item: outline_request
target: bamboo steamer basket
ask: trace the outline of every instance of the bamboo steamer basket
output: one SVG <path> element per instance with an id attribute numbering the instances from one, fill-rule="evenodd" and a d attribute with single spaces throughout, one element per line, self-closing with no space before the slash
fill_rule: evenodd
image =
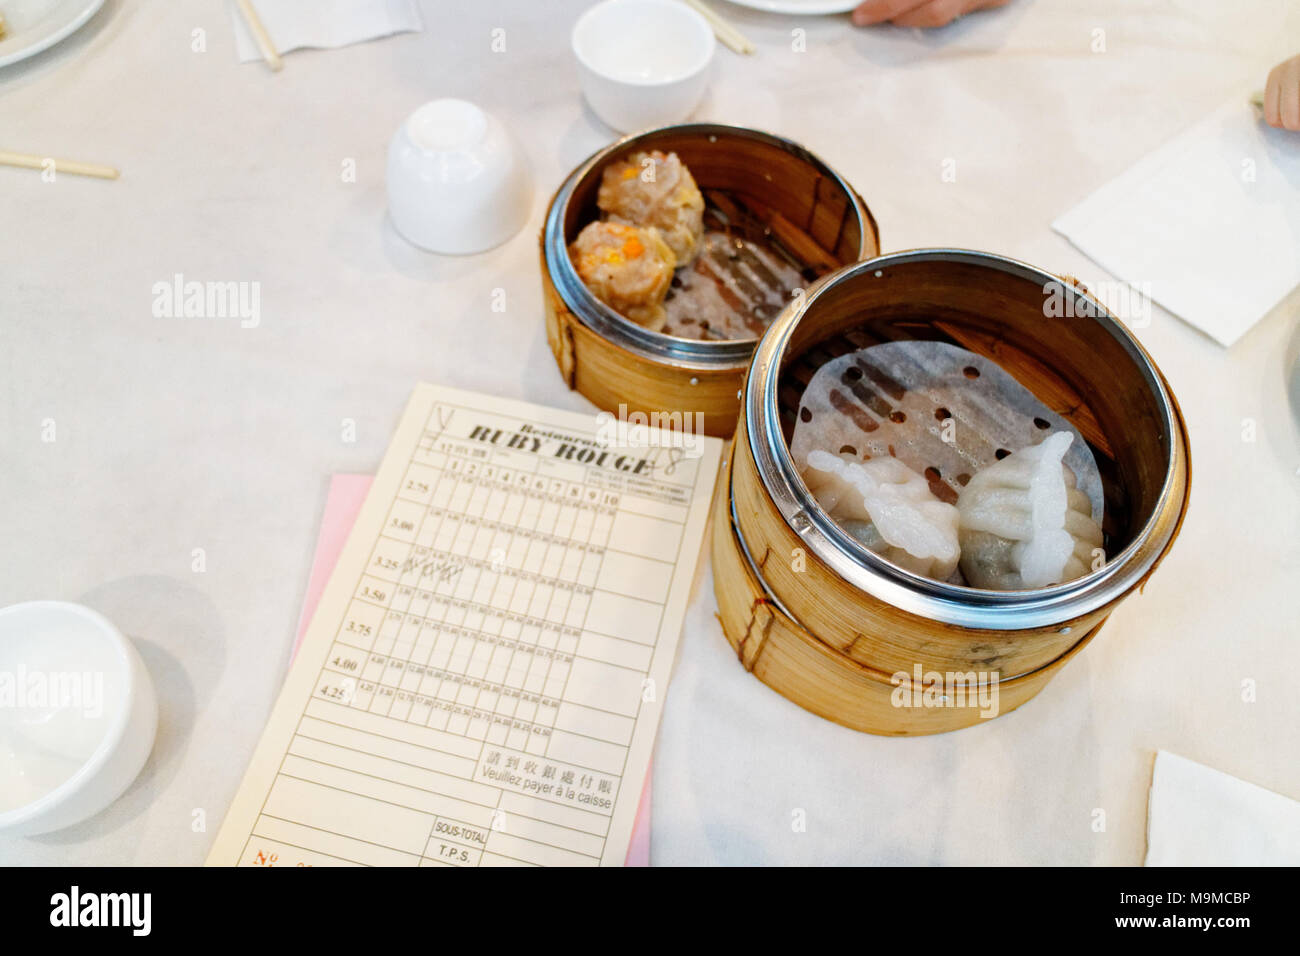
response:
<path id="1" fill-rule="evenodd" d="M 1031 699 L 1096 634 L 1113 609 L 1150 576 L 1174 542 L 1185 514 L 1190 486 L 1189 444 L 1178 403 L 1153 361 L 1122 325 L 1078 283 L 998 255 L 955 249 L 931 249 L 892 254 L 842 268 L 777 318 L 761 341 L 746 379 L 741 417 L 714 511 L 713 565 L 721 622 L 741 663 L 767 684 L 814 713 L 858 730 L 899 735 L 938 733 L 980 722 L 976 706 L 897 706 L 899 674 L 962 674 L 999 698 L 998 714 Z M 788 447 L 803 390 L 815 369 L 835 355 L 900 338 L 938 340 L 961 346 L 998 364 L 1081 432 L 1098 462 L 1104 493 L 1105 564 L 1083 577 L 1054 587 L 1022 591 L 990 591 L 938 582 L 904 570 L 858 544 L 819 507 L 798 474 Z M 1048 295 L 1066 303 L 1065 318 L 1048 317 Z"/>
<path id="2" fill-rule="evenodd" d="M 879 253 L 878 229 L 862 198 L 829 166 L 800 145 L 763 131 L 705 123 L 671 126 L 626 137 L 590 157 L 569 176 L 550 201 L 541 238 L 541 270 L 548 343 L 566 383 L 606 412 L 658 415 L 660 425 L 691 429 L 699 412 L 705 434 L 726 437 L 732 434 L 738 417 L 740 387 L 757 339 L 699 341 L 653 332 L 624 318 L 594 297 L 578 277 L 566 249 L 584 225 L 600 217 L 595 199 L 605 165 L 631 152 L 656 149 L 676 152 L 691 172 L 709 204 L 734 203 L 766 226 L 770 236 L 800 263 L 810 281 L 844 265 Z"/>

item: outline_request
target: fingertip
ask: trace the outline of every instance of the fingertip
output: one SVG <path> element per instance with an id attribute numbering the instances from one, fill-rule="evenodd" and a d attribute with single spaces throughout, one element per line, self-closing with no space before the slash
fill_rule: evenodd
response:
<path id="1" fill-rule="evenodd" d="M 1280 97 L 1280 81 L 1279 70 L 1275 67 L 1268 75 L 1265 88 L 1263 109 L 1264 119 L 1267 124 L 1276 128 L 1281 126 Z"/>

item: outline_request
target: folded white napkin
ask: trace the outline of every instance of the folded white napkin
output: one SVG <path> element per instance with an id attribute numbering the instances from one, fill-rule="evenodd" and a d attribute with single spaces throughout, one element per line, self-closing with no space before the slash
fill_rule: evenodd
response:
<path id="1" fill-rule="evenodd" d="M 1168 752 L 1157 752 L 1148 806 L 1146 866 L 1300 866 L 1300 803 L 1296 801 Z"/>
<path id="2" fill-rule="evenodd" d="M 424 28 L 415 0 L 253 0 L 253 6 L 277 49 L 282 54 L 298 48 L 335 48 L 401 32 L 416 32 Z M 261 59 L 261 53 L 234 0 L 229 0 L 239 58 L 244 62 Z"/>
<path id="3" fill-rule="evenodd" d="M 1052 227 L 1115 277 L 1133 284 L 1169 310 L 1226 346 L 1232 344 L 1300 283 L 1300 135 L 1265 126 L 1244 93 L 1144 159 L 1054 222 Z"/>

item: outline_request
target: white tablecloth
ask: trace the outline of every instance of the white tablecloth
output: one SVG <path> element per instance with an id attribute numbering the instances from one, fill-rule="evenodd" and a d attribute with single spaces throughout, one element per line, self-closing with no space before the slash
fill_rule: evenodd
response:
<path id="1" fill-rule="evenodd" d="M 280 75 L 237 62 L 224 5 L 112 0 L 84 31 L 38 59 L 0 72 L 0 138 L 5 148 L 121 165 L 117 183 L 0 169 L 0 604 L 47 596 L 86 602 L 135 637 L 158 684 L 163 706 L 158 743 L 143 778 L 108 812 L 69 831 L 31 840 L 0 839 L 0 863 L 199 863 L 237 785 L 284 673 L 330 472 L 374 470 L 413 383 L 423 379 L 580 410 L 591 406 L 563 386 L 544 339 L 535 243 L 547 196 L 567 171 L 613 136 L 581 103 L 567 38 L 582 3 L 425 3 L 426 31 L 336 51 L 292 53 Z M 1284 382 L 1296 354 L 1300 295 L 1295 295 L 1229 351 L 1159 309 L 1141 337 L 1172 383 L 1191 427 L 1194 474 L 1191 510 L 1178 545 L 1145 590 L 1116 612 L 1098 640 L 1022 710 L 974 729 L 924 740 L 881 739 L 853 733 L 804 712 L 745 674 L 716 624 L 709 566 L 702 566 L 656 753 L 652 857 L 656 863 L 1140 863 L 1147 796 L 1154 750 L 1164 748 L 1288 795 L 1300 798 L 1300 708 L 1296 606 L 1299 437 Z M 760 48 L 746 59 L 720 48 L 701 117 L 768 128 L 808 144 L 857 185 L 878 218 L 885 250 L 948 244 L 994 250 L 1088 280 L 1109 278 L 1048 228 L 1052 219 L 1245 84 L 1261 86 L 1269 66 L 1300 49 L 1300 11 L 1285 2 L 1018 0 L 939 32 L 852 28 L 845 18 L 781 18 L 716 3 Z M 417 104 L 443 94 L 471 98 L 505 118 L 524 143 L 540 186 L 529 228 L 502 248 L 473 258 L 438 258 L 405 245 L 385 219 L 384 156 L 391 133 Z M 175 276 L 261 283 L 261 325 L 154 317 L 152 285 Z M 496 27 L 505 28 L 506 52 L 491 50 Z"/>

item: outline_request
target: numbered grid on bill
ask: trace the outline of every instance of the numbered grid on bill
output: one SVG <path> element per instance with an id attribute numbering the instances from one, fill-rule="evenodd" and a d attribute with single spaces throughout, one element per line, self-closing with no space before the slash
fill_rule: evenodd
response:
<path id="1" fill-rule="evenodd" d="M 691 486 L 641 481 L 633 488 L 571 464 L 447 439 L 426 424 L 306 710 L 245 851 L 245 863 L 282 855 L 301 864 L 349 862 L 440 865 L 600 862 L 639 706 L 638 685 L 649 671 Z M 653 553 L 633 556 L 609 546 L 620 526 Z M 315 786 L 333 789 L 333 801 L 313 800 Z M 372 801 L 380 801 L 387 817 L 376 817 Z"/>

